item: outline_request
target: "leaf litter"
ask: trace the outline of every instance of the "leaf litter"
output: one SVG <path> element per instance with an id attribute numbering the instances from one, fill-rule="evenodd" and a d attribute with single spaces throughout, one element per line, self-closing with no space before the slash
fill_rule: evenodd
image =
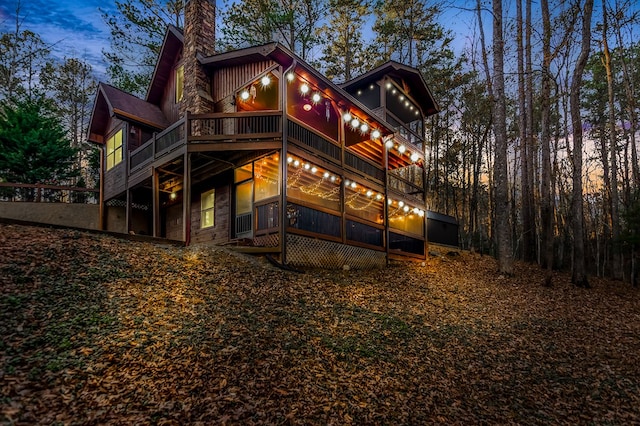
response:
<path id="1" fill-rule="evenodd" d="M 302 274 L 277 269 L 265 261 L 216 247 L 183 247 L 123 240 L 110 236 L 69 230 L 0 224 L 0 418 L 4 424 L 362 424 L 640 424 L 640 314 L 639 291 L 622 283 L 591 278 L 592 290 L 574 288 L 567 274 L 556 272 L 552 289 L 541 286 L 545 273 L 533 265 L 519 264 L 514 278 L 499 275 L 494 259 L 465 252 L 456 257 L 430 256 L 426 262 L 397 262 L 384 269 L 339 271 L 309 270 Z"/>

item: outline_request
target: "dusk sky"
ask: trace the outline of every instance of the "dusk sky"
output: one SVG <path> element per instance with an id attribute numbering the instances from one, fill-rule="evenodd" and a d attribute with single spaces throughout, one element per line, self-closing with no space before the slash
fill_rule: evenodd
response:
<path id="1" fill-rule="evenodd" d="M 19 12 L 21 28 L 31 30 L 41 36 L 44 41 L 52 46 L 52 50 L 57 57 L 78 57 L 88 62 L 93 68 L 99 79 L 105 80 L 105 66 L 102 53 L 102 49 L 109 49 L 109 33 L 101 14 L 100 9 L 110 11 L 115 10 L 115 0 L 59 0 L 55 1 L 45 0 L 0 0 L 0 32 L 10 32 L 15 31 L 16 9 L 19 2 L 20 8 Z M 449 7 L 442 22 L 445 27 L 450 28 L 455 25 L 457 29 L 456 51 L 465 43 L 465 35 L 472 20 L 471 14 L 454 7 Z"/>

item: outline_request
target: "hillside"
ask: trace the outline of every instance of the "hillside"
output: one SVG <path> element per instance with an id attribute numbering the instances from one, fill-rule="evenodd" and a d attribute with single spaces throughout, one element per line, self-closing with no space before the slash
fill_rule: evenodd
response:
<path id="1" fill-rule="evenodd" d="M 186 248 L 123 240 L 97 234 L 0 224 L 0 417 L 5 424 L 283 424 L 508 424 L 640 424 L 640 292 L 618 283 L 592 279 L 592 290 L 573 289 L 566 275 L 556 274 L 553 288 L 542 288 L 543 273 L 530 265 L 519 264 L 514 278 L 500 276 L 492 259 L 466 253 L 453 257 L 430 257 L 426 263 L 396 264 L 383 270 L 287 272 L 263 261 L 217 248 Z"/>

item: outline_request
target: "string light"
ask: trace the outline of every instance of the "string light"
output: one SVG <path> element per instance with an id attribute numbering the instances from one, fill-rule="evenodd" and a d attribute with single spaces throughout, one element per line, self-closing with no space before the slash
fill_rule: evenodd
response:
<path id="1" fill-rule="evenodd" d="M 293 72 L 289 72 L 286 76 L 287 80 L 290 82 L 292 82 L 295 78 L 295 76 Z"/>
<path id="2" fill-rule="evenodd" d="M 248 90 L 243 90 L 240 95 L 241 99 L 244 101 L 248 100 L 250 96 Z"/>
<path id="3" fill-rule="evenodd" d="M 317 92 L 312 95 L 312 101 L 315 103 L 317 103 L 321 101 L 321 95 Z"/>
<path id="4" fill-rule="evenodd" d="M 419 159 L 419 155 L 415 152 L 410 155 L 410 158 L 412 162 L 417 162 Z"/>
<path id="5" fill-rule="evenodd" d="M 376 129 L 374 129 L 371 133 L 371 138 L 375 140 L 375 139 L 379 139 L 381 135 L 380 131 Z"/>
<path id="6" fill-rule="evenodd" d="M 308 93 L 310 89 L 308 85 L 305 83 L 303 83 L 300 87 L 300 91 L 302 94 L 306 94 Z"/>
<path id="7" fill-rule="evenodd" d="M 261 82 L 264 87 L 266 87 L 270 85 L 271 81 L 270 77 L 267 75 L 266 75 L 262 77 Z"/>
<path id="8" fill-rule="evenodd" d="M 406 151 L 406 147 L 404 145 L 400 145 L 398 148 L 398 150 L 402 155 Z"/>

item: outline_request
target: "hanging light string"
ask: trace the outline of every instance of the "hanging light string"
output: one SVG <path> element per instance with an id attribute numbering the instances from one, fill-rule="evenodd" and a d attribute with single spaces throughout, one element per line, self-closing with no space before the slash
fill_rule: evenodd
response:
<path id="1" fill-rule="evenodd" d="M 289 167 L 292 167 L 296 170 L 288 176 L 287 183 L 287 187 L 300 190 L 303 194 L 311 195 L 331 201 L 340 201 L 340 179 L 339 177 L 308 162 L 304 162 L 299 159 L 289 155 L 287 161 Z M 319 176 L 308 185 L 297 185 L 304 173 L 307 173 L 314 176 Z M 323 190 L 328 185 L 333 185 L 327 190 Z"/>
<path id="2" fill-rule="evenodd" d="M 356 182 L 345 181 L 345 187 L 355 192 L 345 198 L 345 205 L 353 210 L 358 211 L 366 210 L 376 202 L 381 203 L 384 198 L 383 195 L 361 185 L 356 184 Z"/>

